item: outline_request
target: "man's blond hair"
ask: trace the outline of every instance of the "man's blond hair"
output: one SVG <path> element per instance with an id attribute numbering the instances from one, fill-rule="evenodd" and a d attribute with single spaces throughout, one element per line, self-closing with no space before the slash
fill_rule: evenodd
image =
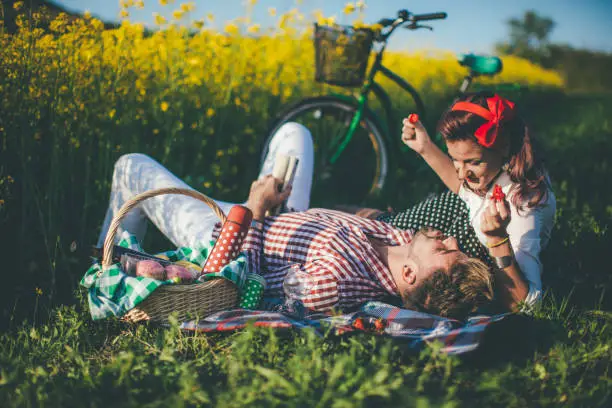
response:
<path id="1" fill-rule="evenodd" d="M 474 312 L 481 306 L 493 300 L 493 282 L 490 268 L 483 262 L 474 258 L 465 258 L 457 261 L 451 266 L 448 272 L 441 270 L 436 271 L 415 290 L 402 293 L 402 299 L 405 307 L 416 310 L 451 318 L 464 320 L 469 314 Z"/>

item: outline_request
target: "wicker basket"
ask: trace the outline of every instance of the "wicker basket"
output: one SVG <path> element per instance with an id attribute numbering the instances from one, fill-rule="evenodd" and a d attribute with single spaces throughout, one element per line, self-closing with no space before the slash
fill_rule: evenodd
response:
<path id="1" fill-rule="evenodd" d="M 170 313 L 178 313 L 178 320 L 201 318 L 221 310 L 236 307 L 238 300 L 238 291 L 236 285 L 225 279 L 221 278 L 202 283 L 187 285 L 169 285 L 161 286 L 135 308 L 124 315 L 123 319 L 130 322 L 137 322 L 147 320 L 158 322 L 166 322 Z M 145 192 L 134 197 L 123 205 L 112 221 L 104 243 L 102 263 L 103 268 L 110 266 L 112 262 L 112 254 L 114 239 L 121 221 L 128 212 L 143 201 L 149 198 L 166 194 L 180 194 L 189 196 L 206 203 L 221 220 L 225 222 L 226 216 L 213 200 L 194 190 L 178 188 L 163 188 Z"/>
<path id="2" fill-rule="evenodd" d="M 356 29 L 349 26 L 323 26 L 315 24 L 314 44 L 315 48 L 315 80 L 333 85 L 349 87 L 355 87 L 363 84 L 369 57 L 373 42 L 374 34 L 370 29 L 362 28 Z"/>

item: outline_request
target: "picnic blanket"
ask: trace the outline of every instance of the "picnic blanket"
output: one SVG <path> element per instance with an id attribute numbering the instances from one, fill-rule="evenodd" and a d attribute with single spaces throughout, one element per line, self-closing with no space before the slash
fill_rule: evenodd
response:
<path id="1" fill-rule="evenodd" d="M 193 332 L 226 332 L 245 328 L 249 325 L 282 329 L 303 329 L 310 328 L 320 335 L 330 332 L 336 336 L 351 332 L 366 332 L 405 340 L 409 348 L 417 350 L 430 343 L 437 342 L 442 343 L 442 351 L 451 355 L 463 354 L 475 350 L 481 344 L 486 328 L 491 324 L 502 320 L 507 314 L 499 314 L 491 316 L 474 316 L 463 322 L 401 308 L 377 301 L 371 301 L 366 303 L 355 312 L 339 315 L 329 316 L 321 314 L 305 315 L 299 307 L 293 308 L 282 307 L 276 311 L 235 309 L 216 313 L 198 321 L 188 321 L 180 324 L 181 330 Z"/>
<path id="2" fill-rule="evenodd" d="M 352 313 L 330 315 L 320 313 L 312 314 L 298 301 L 286 301 L 268 297 L 259 306 L 262 310 L 235 309 L 216 313 L 203 319 L 179 323 L 182 330 L 192 332 L 225 332 L 243 329 L 249 325 L 282 329 L 312 329 L 321 336 L 330 333 L 337 335 L 363 332 L 405 340 L 409 348 L 417 350 L 432 342 L 441 342 L 443 353 L 460 354 L 475 350 L 480 345 L 486 329 L 489 325 L 503 319 L 507 314 L 473 316 L 464 322 L 402 308 L 377 301 L 369 301 Z M 161 281 L 148 278 L 127 276 L 117 264 L 104 269 L 96 262 L 86 273 L 80 284 L 87 288 L 90 312 L 94 320 L 113 316 L 120 317 L 145 299 L 160 286 L 174 283 L 170 281 Z M 199 265 L 205 261 L 214 242 L 199 248 L 180 248 L 160 254 L 172 261 L 187 260 Z M 245 255 L 241 254 L 237 259 L 226 266 L 214 277 L 223 277 L 236 283 L 239 288 L 243 288 L 247 280 Z M 120 238 L 119 245 L 142 252 L 140 245 L 132 234 L 124 232 Z"/>

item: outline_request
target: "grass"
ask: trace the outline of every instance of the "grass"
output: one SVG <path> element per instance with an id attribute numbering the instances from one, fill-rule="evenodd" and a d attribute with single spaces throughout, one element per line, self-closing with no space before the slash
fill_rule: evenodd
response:
<path id="1" fill-rule="evenodd" d="M 609 256 L 612 207 L 610 156 L 612 149 L 612 97 L 608 94 L 570 94 L 560 91 L 530 92 L 520 97 L 519 105 L 547 151 L 547 161 L 559 207 L 552 241 L 543 255 L 547 296 L 541 308 L 531 316 L 515 316 L 491 328 L 480 351 L 460 358 L 445 356 L 435 346 L 413 354 L 400 341 L 363 335 L 319 338 L 310 332 L 281 332 L 251 328 L 228 335 L 186 335 L 175 327 L 127 326 L 115 321 L 92 323 L 77 283 L 87 267 L 88 245 L 94 241 L 105 209 L 113 163 L 122 153 L 138 151 L 152 155 L 195 187 L 218 199 L 241 200 L 256 167 L 267 119 L 290 99 L 324 91 L 296 67 L 312 65 L 301 60 L 303 43 L 283 42 L 283 38 L 266 39 L 284 45 L 278 59 L 258 60 L 254 55 L 240 53 L 253 42 L 207 34 L 193 38 L 172 30 L 143 39 L 131 26 L 102 33 L 93 22 L 71 28 L 61 21 L 50 26 L 51 33 L 24 30 L 14 37 L 0 36 L 0 257 L 5 280 L 0 287 L 0 400 L 4 406 L 169 406 L 219 405 L 224 406 L 473 406 L 608 406 L 612 396 L 611 366 L 612 350 Z M 396 186 L 381 204 L 403 208 L 442 188 L 432 173 L 407 153 L 396 167 Z M 428 63 L 410 61 L 433 116 L 443 108 L 458 74 L 450 59 Z M 541 72 L 528 66 L 512 73 L 537 82 Z M 188 62 L 206 52 L 213 64 L 206 70 Z M 145 248 L 166 250 L 168 244 L 153 237 Z M 393 94 L 399 110 L 408 109 L 408 102 Z M 391 59 L 401 65 L 405 59 L 396 55 Z M 263 41 L 256 52 L 268 49 Z"/>
<path id="2" fill-rule="evenodd" d="M 115 322 L 92 323 L 81 304 L 56 308 L 46 324 L 23 323 L 0 338 L 0 396 L 7 406 L 82 406 L 85 400 L 88 406 L 182 406 L 205 405 L 228 406 L 459 406 L 477 403 L 483 406 L 517 407 L 530 406 L 605 406 L 611 397 L 610 352 L 612 313 L 600 311 L 578 312 L 567 304 L 556 304 L 548 297 L 544 307 L 533 316 L 509 319 L 488 333 L 487 345 L 477 354 L 462 358 L 445 356 L 434 346 L 418 354 L 410 353 L 399 343 L 387 338 L 358 335 L 347 337 L 318 337 L 312 331 L 288 332 L 250 328 L 233 334 L 195 335 L 182 333 L 175 323 L 167 329 L 144 325 L 130 326 Z"/>

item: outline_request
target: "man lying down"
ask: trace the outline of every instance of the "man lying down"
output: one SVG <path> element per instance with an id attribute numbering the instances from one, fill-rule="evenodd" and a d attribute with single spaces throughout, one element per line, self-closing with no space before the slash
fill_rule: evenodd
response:
<path id="1" fill-rule="evenodd" d="M 320 312 L 351 310 L 369 300 L 386 299 L 390 296 L 400 297 L 404 307 L 443 316 L 462 319 L 493 298 L 491 275 L 487 266 L 481 261 L 470 258 L 458 250 L 457 241 L 436 231 L 409 231 L 396 229 L 385 223 L 327 209 L 312 209 L 265 217 L 267 210 L 275 207 L 288 198 L 293 189 L 278 191 L 279 179 L 266 175 L 253 182 L 245 205 L 253 212 L 253 221 L 242 248 L 247 257 L 249 270 L 263 276 L 267 284 L 265 296 L 298 300 L 309 310 Z M 218 220 L 207 205 L 193 198 L 181 195 L 164 195 L 147 200 L 123 218 L 122 227 L 142 239 L 148 218 L 177 246 L 196 246 L 202 240 L 209 239 L 219 232 Z M 151 157 L 140 154 L 130 154 L 121 157 L 115 165 L 110 203 L 100 237 L 101 242 L 108 231 L 109 222 L 125 201 L 145 191 L 165 187 L 190 188 Z M 218 202 L 226 214 L 233 204 Z"/>
<path id="2" fill-rule="evenodd" d="M 417 232 L 395 229 L 384 223 L 337 211 L 324 209 L 313 209 L 270 217 L 265 216 L 266 210 L 279 204 L 286 197 L 276 189 L 279 181 L 269 175 L 253 183 L 246 205 L 253 213 L 254 221 L 243 247 L 251 270 L 260 272 L 268 284 L 266 295 L 298 299 L 307 309 L 321 311 L 353 309 L 366 301 L 399 295 L 404 307 L 454 318 L 463 318 L 493 297 L 490 270 L 482 261 L 470 258 L 459 251 L 455 238 L 445 237 L 438 231 L 421 231 Z"/>

